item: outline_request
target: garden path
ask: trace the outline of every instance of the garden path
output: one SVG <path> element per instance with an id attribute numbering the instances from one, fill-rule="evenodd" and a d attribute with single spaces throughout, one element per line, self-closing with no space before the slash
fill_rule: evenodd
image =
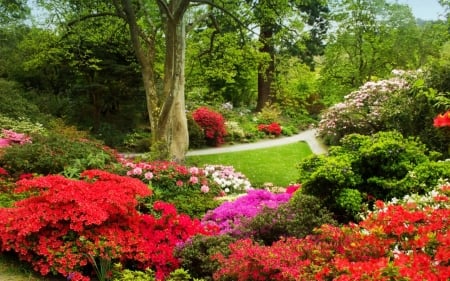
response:
<path id="1" fill-rule="evenodd" d="M 305 141 L 309 146 L 311 150 L 314 154 L 323 154 L 327 152 L 327 148 L 316 136 L 316 129 L 309 129 L 292 136 L 286 137 L 281 137 L 270 139 L 262 140 L 257 142 L 244 144 L 239 144 L 220 147 L 194 150 L 187 151 L 187 156 L 202 155 L 214 154 L 232 152 L 257 149 L 270 147 L 283 145 L 297 142 L 301 141 Z"/>

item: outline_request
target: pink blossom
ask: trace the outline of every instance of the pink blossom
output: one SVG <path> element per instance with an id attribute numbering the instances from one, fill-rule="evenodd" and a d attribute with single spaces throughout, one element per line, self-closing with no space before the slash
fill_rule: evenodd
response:
<path id="1" fill-rule="evenodd" d="M 153 177 L 154 176 L 152 172 L 146 172 L 144 175 L 144 176 L 147 180 L 151 180 Z"/>
<path id="2" fill-rule="evenodd" d="M 133 169 L 132 172 L 133 175 L 141 175 L 142 173 L 142 168 L 138 167 L 137 167 Z"/>
<path id="3" fill-rule="evenodd" d="M 200 190 L 202 191 L 200 192 L 207 193 L 209 192 L 209 187 L 206 185 L 202 185 Z"/>
<path id="4" fill-rule="evenodd" d="M 199 181 L 198 177 L 194 176 L 191 176 L 189 180 L 189 182 L 193 184 L 197 184 Z"/>
<path id="5" fill-rule="evenodd" d="M 190 166 L 189 171 L 192 175 L 198 175 L 200 170 L 199 169 L 198 167 L 191 167 Z"/>
<path id="6" fill-rule="evenodd" d="M 176 185 L 180 187 L 183 186 L 183 181 L 181 180 L 177 180 Z"/>
<path id="7" fill-rule="evenodd" d="M 0 138 L 0 147 L 5 147 L 9 146 L 11 141 L 8 139 Z"/>

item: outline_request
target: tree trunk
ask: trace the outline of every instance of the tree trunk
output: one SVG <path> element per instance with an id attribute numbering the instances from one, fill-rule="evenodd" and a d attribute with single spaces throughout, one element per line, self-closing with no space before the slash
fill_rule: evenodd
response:
<path id="1" fill-rule="evenodd" d="M 168 159 L 183 163 L 188 146 L 188 133 L 187 120 L 185 112 L 185 96 L 184 89 L 185 79 L 184 75 L 185 55 L 185 32 L 183 18 L 190 1 L 186 0 L 173 0 L 168 3 L 161 0 L 157 0 L 160 10 L 161 19 L 165 26 L 164 36 L 165 40 L 164 80 L 162 93 L 157 93 L 156 78 L 154 71 L 156 38 L 150 34 L 145 40 L 140 39 L 141 34 L 133 7 L 130 0 L 122 0 L 122 4 L 129 26 L 133 47 L 140 65 L 146 94 L 147 106 L 150 120 L 152 139 L 151 154 L 154 159 Z"/>
<path id="2" fill-rule="evenodd" d="M 260 63 L 258 71 L 258 94 L 256 110 L 258 112 L 262 110 L 267 103 L 272 101 L 273 98 L 272 93 L 272 86 L 275 68 L 274 57 L 274 49 L 272 40 L 273 34 L 273 30 L 272 25 L 268 24 L 261 24 L 260 31 L 259 40 L 262 45 L 260 52 L 268 54 L 270 58 L 268 64 Z"/>

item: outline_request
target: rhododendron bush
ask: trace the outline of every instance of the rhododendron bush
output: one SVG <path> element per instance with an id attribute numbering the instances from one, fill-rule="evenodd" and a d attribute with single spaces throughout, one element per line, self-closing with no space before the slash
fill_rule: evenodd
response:
<path id="1" fill-rule="evenodd" d="M 192 113 L 192 116 L 195 121 L 203 130 L 206 139 L 208 143 L 214 146 L 218 146 L 224 142 L 224 136 L 227 134 L 225 124 L 225 120 L 223 116 L 219 113 L 205 107 L 200 107 Z"/>
<path id="2" fill-rule="evenodd" d="M 138 197 L 151 196 L 151 190 L 141 180 L 116 175 L 98 170 L 89 170 L 82 173 L 82 180 L 67 179 L 59 175 L 53 175 L 18 181 L 16 192 L 31 192 L 32 197 L 16 202 L 13 207 L 0 209 L 0 251 L 15 251 L 20 259 L 31 263 L 34 269 L 44 275 L 51 273 L 71 276 L 72 280 L 89 280 L 89 276 L 82 276 L 83 270 L 88 267 L 89 257 L 132 263 L 154 269 L 160 278 L 175 268 L 177 264 L 171 253 L 175 246 L 189 237 L 197 233 L 207 234 L 200 222 L 183 215 L 177 214 L 174 207 L 166 203 L 156 202 L 153 211 L 160 215 L 156 216 L 140 214 L 136 209 L 138 205 Z"/>
<path id="3" fill-rule="evenodd" d="M 230 245 L 231 253 L 228 257 L 218 253 L 216 257 L 220 264 L 220 269 L 214 273 L 214 280 L 359 280 L 450 280 L 450 232 L 449 228 L 450 206 L 449 196 L 450 186 L 446 183 L 426 196 L 409 197 L 402 201 L 395 200 L 389 203 L 377 202 L 375 211 L 368 214 L 365 220 L 357 224 L 351 224 L 340 227 L 324 225 L 310 235 L 303 239 L 288 238 L 276 242 L 271 246 L 262 246 L 248 239 L 238 241 Z"/>

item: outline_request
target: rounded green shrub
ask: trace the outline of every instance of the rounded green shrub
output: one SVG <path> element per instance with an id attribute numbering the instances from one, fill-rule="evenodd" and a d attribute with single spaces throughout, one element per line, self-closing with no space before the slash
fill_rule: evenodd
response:
<path id="1" fill-rule="evenodd" d="M 340 222 L 357 219 L 355 215 L 374 200 L 389 200 L 395 197 L 400 198 L 413 192 L 421 194 L 425 193 L 429 186 L 435 186 L 441 177 L 446 178 L 450 174 L 447 162 L 439 163 L 435 162 L 436 154 L 428 151 L 424 144 L 416 139 L 403 137 L 399 132 L 392 131 L 390 132 L 379 132 L 370 136 L 351 134 L 344 137 L 341 141 L 341 145 L 330 148 L 328 155 L 314 155 L 304 159 L 299 164 L 300 175 L 299 180 L 302 184 L 302 192 L 318 197 L 329 209 L 335 213 Z"/>
<path id="2" fill-rule="evenodd" d="M 181 267 L 189 271 L 190 275 L 195 278 L 202 278 L 206 280 L 212 280 L 212 275 L 219 267 L 218 261 L 212 258 L 215 254 L 220 253 L 227 256 L 230 252 L 228 245 L 237 240 L 228 235 L 206 236 L 198 235 L 193 237 L 182 245 L 176 250 L 175 254 L 180 260 Z"/>
<path id="3" fill-rule="evenodd" d="M 33 137 L 32 142 L 22 145 L 15 145 L 5 148 L 0 159 L 0 165 L 14 175 L 26 173 L 35 173 L 45 175 L 63 173 L 67 176 L 77 177 L 79 173 L 87 169 L 106 169 L 116 162 L 114 155 L 104 150 L 100 144 L 86 140 L 72 140 L 61 135 L 52 134 L 48 136 L 37 135 Z"/>

